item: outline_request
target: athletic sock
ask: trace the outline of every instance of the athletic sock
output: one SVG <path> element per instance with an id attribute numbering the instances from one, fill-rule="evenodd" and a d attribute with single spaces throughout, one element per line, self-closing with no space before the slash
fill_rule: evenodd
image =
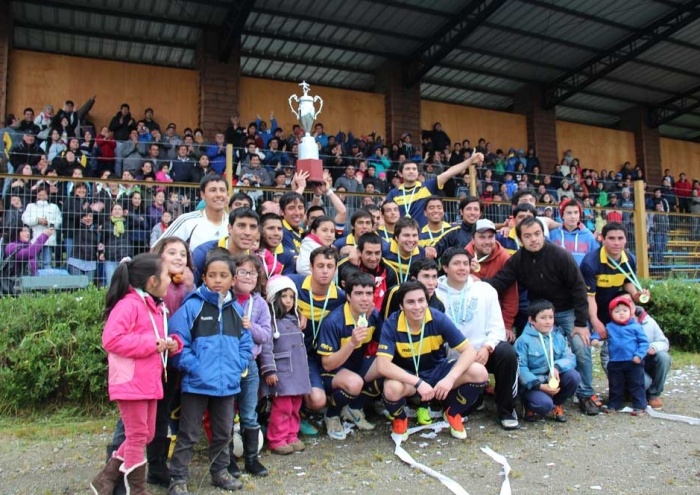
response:
<path id="1" fill-rule="evenodd" d="M 342 408 L 346 405 L 350 403 L 357 398 L 357 396 L 351 395 L 341 389 L 334 389 L 329 398 L 327 410 L 326 415 L 330 417 L 340 415 Z"/>
<path id="2" fill-rule="evenodd" d="M 388 400 L 383 394 L 382 399 L 385 405 L 387 411 L 393 419 L 406 419 L 405 402 L 406 402 L 405 398 L 402 398 L 397 401 L 393 402 Z"/>
<path id="3" fill-rule="evenodd" d="M 450 411 L 453 414 L 462 414 L 475 404 L 482 392 L 487 382 L 483 382 L 479 383 L 466 383 L 449 392 L 444 402 L 445 409 Z"/>

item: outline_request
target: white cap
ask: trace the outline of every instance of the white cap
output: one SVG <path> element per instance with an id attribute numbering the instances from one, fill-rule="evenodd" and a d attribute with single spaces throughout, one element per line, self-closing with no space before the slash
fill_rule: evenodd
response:
<path id="1" fill-rule="evenodd" d="M 494 224 L 491 220 L 487 219 L 479 219 L 476 223 L 475 228 L 475 232 L 482 232 L 488 230 L 492 230 L 496 233 L 496 228 Z"/>

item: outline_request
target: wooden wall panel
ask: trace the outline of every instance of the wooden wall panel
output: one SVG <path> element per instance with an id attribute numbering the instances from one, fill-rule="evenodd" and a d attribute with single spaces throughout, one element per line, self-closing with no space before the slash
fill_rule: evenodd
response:
<path id="1" fill-rule="evenodd" d="M 681 172 L 685 172 L 690 180 L 695 179 L 700 180 L 700 143 L 696 143 L 666 138 L 660 138 L 661 152 L 661 172 L 668 168 L 672 174 L 676 179 Z"/>
<path id="2" fill-rule="evenodd" d="M 509 147 L 527 149 L 527 132 L 525 115 L 510 113 L 446 103 L 423 100 L 421 121 L 423 130 L 432 129 L 434 122 L 440 122 L 444 131 L 449 135 L 453 142 L 469 139 L 472 145 L 477 145 L 478 139 L 482 137 L 493 144 L 494 151 L 500 147 L 506 153 Z"/>
<path id="3" fill-rule="evenodd" d="M 627 160 L 634 166 L 636 162 L 635 142 L 634 133 L 630 132 L 562 121 L 557 121 L 557 132 L 558 154 L 560 160 L 566 150 L 571 149 L 574 157 L 578 158 L 583 168 L 592 168 L 599 171 L 603 169 L 618 171 Z M 545 170 L 550 173 L 553 170 Z"/>
<path id="4" fill-rule="evenodd" d="M 52 104 L 57 112 L 62 106 L 65 99 L 72 99 L 78 107 L 92 96 L 97 95 L 96 103 L 91 112 L 91 117 L 96 126 L 107 125 L 109 121 L 119 110 L 121 103 L 129 103 L 134 119 L 142 118 L 146 107 L 154 108 L 154 117 L 164 130 L 168 122 L 176 122 L 179 132 L 185 127 L 197 127 L 199 111 L 199 76 L 196 70 L 170 68 L 19 50 L 12 50 L 10 55 L 8 85 L 8 111 L 21 115 L 24 107 L 32 107 L 37 115 L 46 104 Z"/>
<path id="5" fill-rule="evenodd" d="M 380 135 L 384 134 L 385 124 L 385 115 L 384 96 L 380 94 L 312 85 L 310 95 L 319 95 L 324 101 L 323 108 L 316 121 L 323 124 L 327 134 L 336 135 L 340 129 L 345 132 L 352 131 L 355 137 L 377 131 Z M 303 95 L 298 83 L 246 77 L 242 77 L 239 95 L 239 110 L 242 122 L 253 122 L 257 114 L 270 125 L 270 112 L 273 110 L 279 126 L 283 128 L 287 136 L 291 132 L 293 124 L 298 123 L 289 106 L 288 101 L 290 94 Z"/>

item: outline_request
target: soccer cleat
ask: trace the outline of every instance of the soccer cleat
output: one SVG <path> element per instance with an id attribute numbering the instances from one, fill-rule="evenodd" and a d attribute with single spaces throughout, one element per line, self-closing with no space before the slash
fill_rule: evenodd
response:
<path id="1" fill-rule="evenodd" d="M 375 425 L 367 421 L 365 417 L 364 411 L 361 409 L 353 409 L 348 406 L 344 406 L 341 412 L 341 415 L 344 420 L 352 422 L 356 425 L 358 429 L 363 430 L 373 430 L 375 427 Z"/>
<path id="2" fill-rule="evenodd" d="M 340 416 L 325 416 L 324 419 L 328 436 L 332 439 L 337 440 L 346 440 L 346 435 L 344 427 L 341 421 Z"/>
<path id="3" fill-rule="evenodd" d="M 393 434 L 400 436 L 404 440 L 408 440 L 408 432 L 407 434 L 408 426 L 408 418 L 407 417 L 403 418 L 394 418 L 392 421 L 392 430 Z"/>
<path id="4" fill-rule="evenodd" d="M 455 438 L 463 440 L 467 438 L 467 433 L 465 429 L 463 424 L 461 415 L 458 414 L 454 415 L 449 414 L 448 410 L 445 410 L 443 416 L 444 420 L 450 425 L 450 429 L 451 435 Z"/>
<path id="5" fill-rule="evenodd" d="M 430 415 L 430 409 L 423 407 L 418 407 L 416 411 L 416 418 L 419 425 L 432 425 L 432 419 Z"/>

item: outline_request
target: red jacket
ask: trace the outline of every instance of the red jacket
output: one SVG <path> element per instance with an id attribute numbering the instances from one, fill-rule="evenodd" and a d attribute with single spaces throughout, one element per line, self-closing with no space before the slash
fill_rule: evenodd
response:
<path id="1" fill-rule="evenodd" d="M 163 304 L 157 306 L 153 298 L 149 294 L 143 298 L 132 287 L 125 297 L 120 300 L 112 310 L 106 322 L 102 337 L 103 348 L 108 352 L 108 385 L 110 400 L 138 400 L 159 399 L 163 398 L 163 364 L 161 354 L 157 352 L 156 335 L 153 324 L 154 321 L 159 339 L 165 338 Z M 181 342 L 177 353 L 183 348 Z M 153 319 L 152 323 L 149 312 Z"/>
<path id="2" fill-rule="evenodd" d="M 690 197 L 692 194 L 692 186 L 691 182 L 686 179 L 682 180 L 676 182 L 674 186 L 674 190 L 675 194 L 679 197 Z"/>
<path id="3" fill-rule="evenodd" d="M 112 139 L 106 139 L 102 136 L 97 136 L 96 141 L 97 146 L 100 148 L 101 155 L 100 158 L 104 160 L 109 160 L 115 158 L 116 141 Z"/>
<path id="4" fill-rule="evenodd" d="M 519 297 L 517 284 L 513 283 L 504 293 L 499 293 L 499 299 L 502 315 L 506 329 L 512 329 L 519 309 Z M 481 268 L 478 273 L 472 273 L 477 277 L 485 279 L 494 277 L 503 267 L 510 257 L 507 251 L 496 241 L 494 248 L 490 256 L 485 260 L 480 262 Z M 473 240 L 464 248 L 473 258 L 474 255 L 474 245 Z"/>

